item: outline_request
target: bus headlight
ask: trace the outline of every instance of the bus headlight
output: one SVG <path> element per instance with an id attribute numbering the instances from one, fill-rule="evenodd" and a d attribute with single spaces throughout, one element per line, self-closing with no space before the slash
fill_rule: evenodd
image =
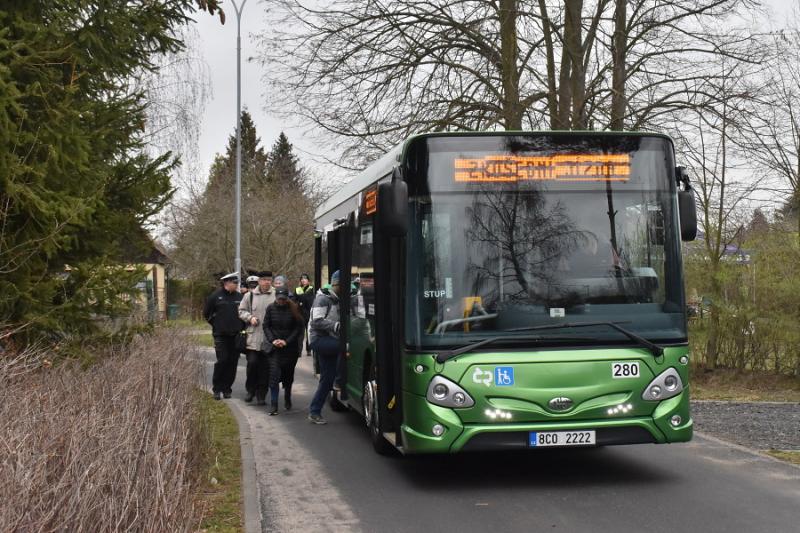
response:
<path id="1" fill-rule="evenodd" d="M 675 396 L 682 392 L 683 388 L 682 382 L 679 374 L 676 369 L 671 367 L 660 374 L 655 378 L 646 386 L 642 395 L 642 399 L 650 401 L 661 401 Z"/>
<path id="2" fill-rule="evenodd" d="M 428 387 L 426 397 L 427 401 L 435 405 L 452 408 L 465 408 L 472 407 L 475 403 L 471 397 L 465 390 L 455 383 L 442 376 L 437 375 L 431 381 Z"/>
<path id="3" fill-rule="evenodd" d="M 447 396 L 449 391 L 448 386 L 443 383 L 437 383 L 432 387 L 432 391 L 433 397 L 437 400 L 444 400 Z"/>

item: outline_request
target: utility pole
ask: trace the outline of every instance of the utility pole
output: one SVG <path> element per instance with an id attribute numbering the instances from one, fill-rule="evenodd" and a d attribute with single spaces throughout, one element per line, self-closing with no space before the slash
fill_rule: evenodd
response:
<path id="1" fill-rule="evenodd" d="M 235 10 L 237 18 L 237 99 L 236 132 L 236 182 L 235 201 L 236 205 L 235 214 L 235 269 L 240 289 L 242 285 L 241 281 L 241 130 L 241 40 L 240 35 L 241 15 L 247 0 L 242 0 L 240 7 L 235 0 L 231 0 Z"/>

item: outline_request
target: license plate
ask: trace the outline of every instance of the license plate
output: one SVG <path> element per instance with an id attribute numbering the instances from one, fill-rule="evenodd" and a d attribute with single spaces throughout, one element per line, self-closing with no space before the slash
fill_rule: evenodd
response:
<path id="1" fill-rule="evenodd" d="M 571 431 L 529 432 L 529 447 L 550 447 L 573 446 L 584 446 L 596 444 L 596 436 L 594 430 L 583 430 L 579 431 Z"/>

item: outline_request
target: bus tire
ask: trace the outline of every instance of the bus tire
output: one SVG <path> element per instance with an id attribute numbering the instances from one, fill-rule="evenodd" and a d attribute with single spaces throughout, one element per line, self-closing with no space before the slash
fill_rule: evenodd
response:
<path id="1" fill-rule="evenodd" d="M 379 424 L 379 414 L 377 394 L 376 371 L 372 366 L 368 377 L 364 382 L 362 398 L 362 407 L 364 415 L 364 420 L 367 427 L 374 450 L 381 455 L 392 455 L 396 454 L 396 450 L 382 435 Z"/>

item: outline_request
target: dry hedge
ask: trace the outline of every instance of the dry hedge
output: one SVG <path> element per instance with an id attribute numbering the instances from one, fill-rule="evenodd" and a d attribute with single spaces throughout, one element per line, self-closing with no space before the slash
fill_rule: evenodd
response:
<path id="1" fill-rule="evenodd" d="M 50 370 L 43 354 L 32 351 L 15 357 L 0 357 L 0 531 L 191 531 L 197 527 L 199 514 L 193 501 L 206 444 L 197 402 L 197 386 L 202 378 L 202 367 L 188 338 L 171 330 L 140 338 L 87 370 L 69 366 Z"/>

